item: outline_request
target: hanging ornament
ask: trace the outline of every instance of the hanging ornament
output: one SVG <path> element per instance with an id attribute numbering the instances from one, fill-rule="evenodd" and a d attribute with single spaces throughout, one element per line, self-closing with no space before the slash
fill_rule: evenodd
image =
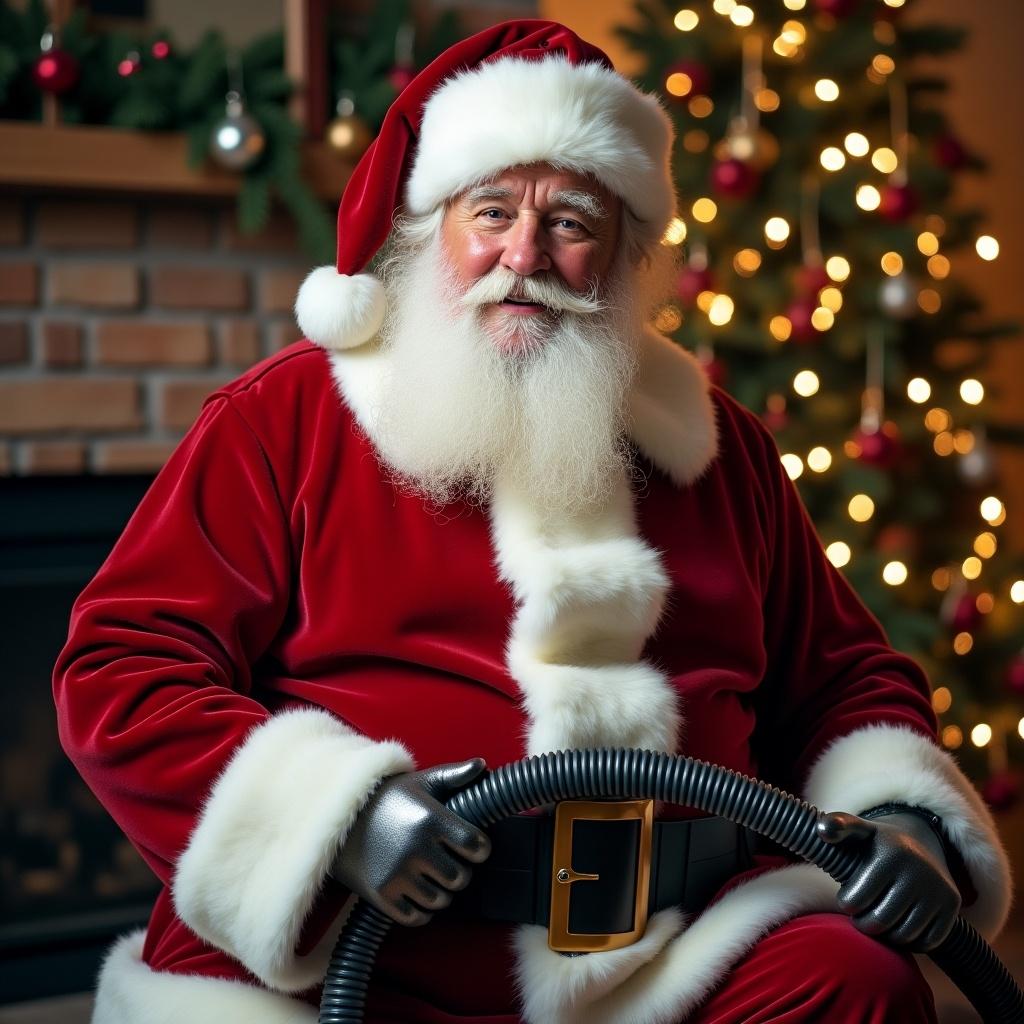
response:
<path id="1" fill-rule="evenodd" d="M 887 469 L 898 463 L 902 455 L 902 446 L 899 432 L 894 422 L 884 419 L 884 335 L 881 325 L 875 322 L 869 325 L 866 348 L 866 383 L 862 398 L 862 412 L 859 426 L 852 439 L 856 447 L 856 458 L 863 463 Z"/>
<path id="2" fill-rule="evenodd" d="M 974 444 L 970 451 L 960 457 L 958 463 L 959 472 L 962 479 L 973 486 L 982 486 L 990 482 L 995 477 L 995 460 L 990 446 L 987 441 L 984 424 L 973 428 Z"/>
<path id="3" fill-rule="evenodd" d="M 1018 697 L 1024 697 L 1024 652 L 1016 655 L 1011 661 L 1007 668 L 1006 677 L 1006 684 L 1011 693 Z"/>
<path id="4" fill-rule="evenodd" d="M 905 222 L 919 208 L 919 200 L 916 190 L 907 184 L 896 184 L 891 181 L 880 189 L 880 202 L 877 210 L 883 218 L 893 223 Z"/>
<path id="5" fill-rule="evenodd" d="M 39 89 L 52 95 L 59 95 L 69 90 L 77 83 L 79 76 L 79 64 L 76 58 L 58 45 L 56 34 L 52 29 L 48 29 L 41 38 L 39 55 L 34 62 L 32 72 L 34 80 Z"/>
<path id="6" fill-rule="evenodd" d="M 964 168 L 969 162 L 968 152 L 961 142 L 953 135 L 947 132 L 935 138 L 932 147 L 933 156 L 938 165 L 950 171 L 955 171 Z"/>
<path id="7" fill-rule="evenodd" d="M 131 50 L 118 62 L 117 69 L 118 75 L 124 78 L 130 77 L 136 74 L 141 68 L 141 55 L 137 50 Z"/>
<path id="8" fill-rule="evenodd" d="M 951 603 L 951 609 L 948 613 L 948 627 L 953 634 L 958 634 L 963 632 L 974 634 L 981 626 L 983 622 L 983 616 L 977 606 L 976 598 L 964 588 L 964 592 L 960 593 Z"/>
<path id="9" fill-rule="evenodd" d="M 356 162 L 372 141 L 372 132 L 366 123 L 354 113 L 355 107 L 351 92 L 343 91 L 338 100 L 336 107 L 336 117 L 328 124 L 325 134 L 325 141 L 336 154 L 352 162 Z"/>
<path id="10" fill-rule="evenodd" d="M 859 0 L 814 0 L 814 6 L 816 10 L 822 13 L 830 15 L 838 19 L 846 18 L 853 14 L 859 5 Z"/>
<path id="11" fill-rule="evenodd" d="M 879 290 L 879 304 L 881 309 L 894 318 L 904 320 L 913 317 L 917 312 L 917 288 L 908 273 L 903 271 L 893 276 L 887 276 L 882 283 Z"/>
<path id="12" fill-rule="evenodd" d="M 169 41 L 165 39 L 160 39 L 153 42 L 150 51 L 154 59 L 163 60 L 169 57 L 171 53 L 171 47 Z"/>
<path id="13" fill-rule="evenodd" d="M 705 95 L 709 92 L 711 85 L 711 78 L 709 70 L 705 64 L 691 59 L 683 59 L 672 64 L 665 72 L 666 82 L 675 75 L 685 76 L 689 84 L 688 89 L 684 80 L 678 79 L 683 84 L 675 90 L 668 88 L 669 94 L 674 100 L 685 101 L 695 95 Z"/>
<path id="14" fill-rule="evenodd" d="M 887 184 L 880 189 L 879 216 L 893 223 L 905 222 L 919 207 L 918 193 L 909 185 L 908 178 L 910 139 L 908 124 L 908 102 L 905 84 L 894 76 L 889 79 L 890 123 L 893 150 L 896 155 L 896 168 L 889 177 Z"/>
<path id="15" fill-rule="evenodd" d="M 854 433 L 853 440 L 858 450 L 858 461 L 885 469 L 890 469 L 900 461 L 903 450 L 899 432 L 896 424 L 891 421 L 886 421 L 876 430 L 865 430 L 861 427 Z"/>
<path id="16" fill-rule="evenodd" d="M 761 417 L 763 423 L 774 433 L 780 432 L 788 425 L 787 402 L 785 396 L 781 394 L 775 393 L 767 396 L 765 411 Z"/>
<path id="17" fill-rule="evenodd" d="M 677 294 L 685 308 L 691 308 L 695 305 L 698 297 L 703 292 L 716 290 L 713 276 L 708 268 L 707 248 L 702 241 L 697 240 L 691 244 L 688 263 L 682 270 L 677 281 Z"/>
<path id="18" fill-rule="evenodd" d="M 919 541 L 917 532 L 905 525 L 898 523 L 889 523 L 878 532 L 875 546 L 878 553 L 893 557 L 902 556 L 904 560 L 913 559 L 919 549 Z"/>
<path id="19" fill-rule="evenodd" d="M 804 345 L 816 343 L 820 338 L 820 333 L 814 326 L 812 320 L 813 315 L 818 306 L 817 298 L 810 296 L 799 296 L 790 305 L 784 314 L 791 324 L 791 332 L 789 338 L 791 342 Z"/>
<path id="20" fill-rule="evenodd" d="M 226 109 L 224 118 L 216 123 L 211 133 L 209 151 L 215 161 L 229 170 L 242 171 L 253 165 L 265 150 L 266 140 L 262 127 L 257 120 L 245 112 L 240 92 L 233 90 L 225 94 Z"/>
<path id="21" fill-rule="evenodd" d="M 775 137 L 760 126 L 760 111 L 755 102 L 755 95 L 765 85 L 762 67 L 762 38 L 753 32 L 744 37 L 742 56 L 741 102 L 740 113 L 731 119 L 725 137 L 716 144 L 713 155 L 720 161 L 737 160 L 749 166 L 753 171 L 762 174 L 775 164 L 779 154 L 779 145 Z"/>
<path id="22" fill-rule="evenodd" d="M 412 22 L 404 22 L 399 27 L 396 33 L 395 46 L 395 62 L 388 74 L 388 78 L 395 91 L 401 93 L 412 81 L 416 75 L 414 57 L 414 46 L 415 30 Z"/>
<path id="23" fill-rule="evenodd" d="M 813 257 L 805 256 L 805 261 L 796 271 L 794 277 L 795 287 L 799 295 L 813 299 L 815 309 L 818 304 L 817 298 L 822 289 L 832 284 L 823 263 L 806 262 L 807 258 L 813 260 Z M 820 252 L 817 257 L 820 259 Z"/>
<path id="24" fill-rule="evenodd" d="M 1006 810 L 1014 806 L 1019 798 L 1020 790 L 1020 777 L 1015 773 L 1007 770 L 995 773 L 984 782 L 981 788 L 982 795 L 986 802 L 993 810 L 1000 811 Z"/>
<path id="25" fill-rule="evenodd" d="M 711 177 L 713 188 L 720 194 L 728 198 L 739 199 L 750 197 L 757 189 L 760 181 L 760 175 L 751 165 L 736 158 L 715 161 Z"/>
<path id="26" fill-rule="evenodd" d="M 816 178 L 808 176 L 803 179 L 801 188 L 800 235 L 802 263 L 793 277 L 797 296 L 806 300 L 812 314 L 819 304 L 818 297 L 822 289 L 833 284 L 825 268 L 820 242 L 819 221 L 820 188 Z"/>

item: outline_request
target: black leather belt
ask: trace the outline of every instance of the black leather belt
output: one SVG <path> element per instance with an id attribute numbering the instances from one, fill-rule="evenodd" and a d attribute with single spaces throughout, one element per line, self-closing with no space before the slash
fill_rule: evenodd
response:
<path id="1" fill-rule="evenodd" d="M 674 905 L 690 912 L 701 910 L 725 881 L 752 863 L 748 830 L 720 817 L 647 823 L 653 806 L 651 801 L 601 801 L 558 804 L 559 826 L 554 815 L 517 816 L 495 823 L 488 830 L 492 840 L 492 856 L 475 870 L 471 884 L 455 900 L 447 913 L 459 919 L 495 920 L 548 926 L 551 948 L 567 951 L 594 951 L 628 945 L 642 936 L 649 914 Z"/>

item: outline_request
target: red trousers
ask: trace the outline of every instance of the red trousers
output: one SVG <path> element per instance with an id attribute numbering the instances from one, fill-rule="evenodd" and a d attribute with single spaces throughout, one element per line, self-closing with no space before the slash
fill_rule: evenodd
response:
<path id="1" fill-rule="evenodd" d="M 733 969 L 722 984 L 684 1024 L 937 1024 L 932 993 L 911 954 L 902 953 L 860 933 L 846 916 L 821 913 L 798 917 L 768 934 Z M 387 970 L 375 976 L 380 987 L 371 990 L 366 1021 L 376 1024 L 409 1024 L 413 1021 L 428 1021 L 432 1024 L 466 1024 L 470 1021 L 485 1021 L 489 1024 L 519 1024 L 517 1013 L 497 1011 L 492 1000 L 488 1012 L 481 1012 L 487 997 L 474 991 L 475 973 L 455 957 L 447 965 L 443 978 L 432 978 L 435 995 L 428 1010 L 420 1000 L 403 995 L 400 987 L 388 984 Z M 402 938 L 416 933 L 412 928 Z"/>

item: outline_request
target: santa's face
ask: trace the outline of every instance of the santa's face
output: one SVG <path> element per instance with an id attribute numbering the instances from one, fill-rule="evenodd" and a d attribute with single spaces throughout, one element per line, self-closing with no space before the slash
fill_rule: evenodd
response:
<path id="1" fill-rule="evenodd" d="M 588 177 L 541 164 L 509 169 L 491 181 L 460 194 L 446 210 L 440 234 L 454 292 L 462 296 L 499 267 L 522 279 L 508 296 L 482 304 L 479 321 L 499 347 L 507 351 L 536 346 L 543 321 L 551 321 L 559 311 L 546 304 L 544 292 L 531 288 L 532 281 L 560 286 L 574 293 L 598 296 L 615 259 L 620 235 L 621 201 Z"/>

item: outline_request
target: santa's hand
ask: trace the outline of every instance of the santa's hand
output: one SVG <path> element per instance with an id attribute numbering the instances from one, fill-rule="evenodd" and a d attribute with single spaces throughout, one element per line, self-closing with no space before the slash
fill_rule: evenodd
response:
<path id="1" fill-rule="evenodd" d="M 955 921 L 961 902 L 959 891 L 948 870 L 941 843 L 927 823 L 915 814 L 894 813 L 871 821 L 844 811 L 822 814 L 817 826 L 819 837 L 829 843 L 849 843 L 859 847 L 862 859 L 852 877 L 843 884 L 838 893 L 838 903 L 862 932 L 921 953 L 932 950 L 947 937 Z"/>
<path id="2" fill-rule="evenodd" d="M 490 842 L 487 835 L 444 806 L 444 801 L 475 780 L 486 767 L 481 758 L 388 777 L 379 785 L 357 817 L 329 873 L 396 922 L 408 925 L 427 924 L 434 912 L 449 905 L 455 892 L 468 886 L 471 876 L 470 863 L 481 863 L 490 855 Z"/>

